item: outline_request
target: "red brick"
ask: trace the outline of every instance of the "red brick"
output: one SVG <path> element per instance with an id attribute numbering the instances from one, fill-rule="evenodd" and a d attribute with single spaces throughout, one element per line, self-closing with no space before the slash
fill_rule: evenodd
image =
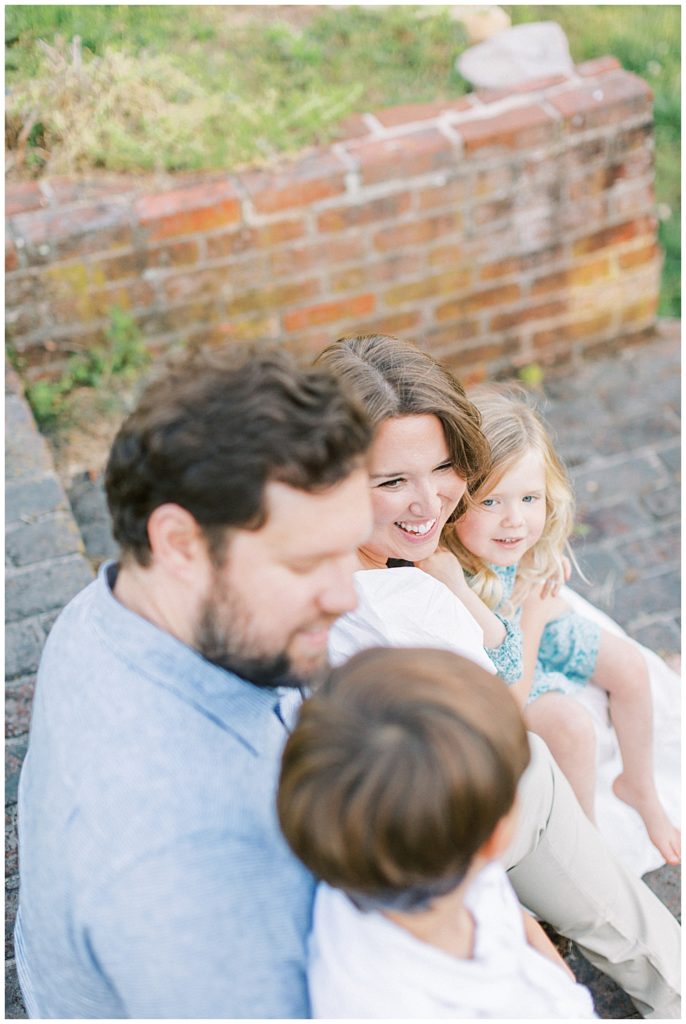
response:
<path id="1" fill-rule="evenodd" d="M 35 269 L 28 271 L 21 271 L 7 275 L 5 282 L 5 303 L 8 310 L 16 306 L 34 302 L 40 297 L 44 289 L 44 284 L 41 272 Z"/>
<path id="2" fill-rule="evenodd" d="M 368 315 L 374 311 L 376 303 L 376 295 L 366 294 L 338 301 L 323 303 L 303 309 L 299 309 L 284 315 L 283 320 L 284 330 L 291 332 L 332 323 L 344 319 L 348 319 L 352 317 Z"/>
<path id="3" fill-rule="evenodd" d="M 622 269 L 630 269 L 636 266 L 640 266 L 655 261 L 661 261 L 662 257 L 662 251 L 657 244 L 652 243 L 636 249 L 621 253 L 617 256 L 619 267 Z"/>
<path id="4" fill-rule="evenodd" d="M 42 209 L 48 205 L 47 199 L 43 196 L 38 182 L 32 181 L 28 182 L 7 183 L 5 193 L 5 217 L 11 217 L 17 214 Z"/>
<path id="5" fill-rule="evenodd" d="M 584 130 L 594 127 L 599 127 L 618 121 L 627 116 L 633 116 L 640 111 L 651 112 L 652 92 L 645 81 L 629 72 L 621 71 L 604 77 L 601 83 L 588 83 L 550 97 L 548 101 L 564 118 L 566 127 L 573 130 Z"/>
<path id="6" fill-rule="evenodd" d="M 429 351 L 438 353 L 454 348 L 456 344 L 473 343 L 482 333 L 482 327 L 476 319 L 457 319 L 453 324 L 447 324 L 439 328 L 433 328 L 427 332 L 421 347 Z"/>
<path id="7" fill-rule="evenodd" d="M 219 298 L 228 292 L 233 282 L 232 268 L 226 267 L 188 271 L 165 279 L 164 284 L 164 293 L 167 299 L 172 303 L 191 298 Z"/>
<path id="8" fill-rule="evenodd" d="M 515 94 L 522 94 L 543 91 L 568 80 L 568 76 L 560 74 L 542 77 L 523 82 L 513 87 L 500 89 L 496 88 L 478 90 L 474 95 L 481 103 L 492 103 L 508 98 Z"/>
<path id="9" fill-rule="evenodd" d="M 451 244 L 449 245 L 440 245 L 428 251 L 428 262 L 430 267 L 439 267 L 464 263 L 465 253 L 462 245 Z"/>
<path id="10" fill-rule="evenodd" d="M 651 217 L 642 217 L 617 225 L 605 228 L 592 234 L 576 240 L 572 246 L 572 252 L 574 256 L 582 255 L 622 243 L 630 240 L 641 234 L 647 233 L 656 228 L 656 220 Z"/>
<path id="11" fill-rule="evenodd" d="M 421 264 L 421 259 L 415 251 L 410 253 L 392 254 L 382 261 L 370 264 L 366 263 L 330 274 L 329 280 L 331 291 L 336 292 L 357 290 L 377 284 L 396 280 L 416 273 L 418 268 Z"/>
<path id="12" fill-rule="evenodd" d="M 511 196 L 506 198 L 487 203 L 480 204 L 472 208 L 472 220 L 474 225 L 481 226 L 500 220 L 511 214 L 515 198 Z"/>
<path id="13" fill-rule="evenodd" d="M 483 369 L 483 373 L 478 376 L 482 380 L 488 376 L 494 362 L 501 361 L 507 356 L 508 363 L 512 357 L 512 343 L 507 339 L 502 339 L 469 346 L 457 343 L 452 347 L 440 351 L 440 359 L 459 377 L 466 378 L 469 372 L 471 380 L 475 379 L 471 372 L 478 367 Z"/>
<path id="14" fill-rule="evenodd" d="M 275 314 L 271 316 L 258 318 L 250 318 L 217 324 L 210 335 L 208 343 L 216 346 L 232 341 L 244 341 L 277 340 L 280 335 L 279 316 Z"/>
<path id="15" fill-rule="evenodd" d="M 490 318 L 488 325 L 490 331 L 499 331 L 508 330 L 521 324 L 525 324 L 533 320 L 561 315 L 567 311 L 568 303 L 560 300 L 556 300 L 542 304 L 530 306 L 516 311 L 496 314 Z"/>
<path id="16" fill-rule="evenodd" d="M 155 248 L 145 249 L 147 266 L 153 268 L 165 268 L 196 263 L 199 257 L 199 247 L 197 241 L 183 241 Z"/>
<path id="17" fill-rule="evenodd" d="M 639 323 L 643 326 L 647 322 L 651 322 L 656 316 L 659 297 L 656 293 L 655 295 L 644 297 L 628 306 L 621 312 L 621 325 L 628 326 Z"/>
<path id="18" fill-rule="evenodd" d="M 480 198 L 493 192 L 500 192 L 506 189 L 510 189 L 512 185 L 512 171 L 510 166 L 503 166 L 479 171 L 476 176 L 474 190 L 475 196 Z"/>
<path id="19" fill-rule="evenodd" d="M 180 214 L 191 213 L 204 208 L 218 206 L 235 209 L 237 220 L 240 209 L 240 200 L 235 187 L 231 181 L 221 180 L 188 187 L 172 189 L 155 194 L 144 195 L 135 201 L 134 210 L 137 218 L 143 225 L 160 220 L 165 220 Z"/>
<path id="20" fill-rule="evenodd" d="M 140 176 L 120 175 L 109 175 L 104 173 L 93 178 L 74 178 L 65 176 L 51 177 L 43 184 L 49 196 L 51 204 L 64 205 L 76 202 L 92 201 L 115 196 L 121 199 L 125 195 L 130 196 L 132 202 L 143 185 L 144 180 Z"/>
<path id="21" fill-rule="evenodd" d="M 470 314 L 492 306 L 514 302 L 520 298 L 521 293 L 518 285 L 510 284 L 499 287 L 478 292 L 474 292 L 460 300 L 447 303 L 435 309 L 435 317 L 439 322 L 449 319 L 458 319 Z"/>
<path id="22" fill-rule="evenodd" d="M 270 248 L 301 237 L 305 234 L 306 228 L 305 221 L 301 218 L 278 221 L 253 229 L 252 238 L 252 244 L 257 248 Z"/>
<path id="23" fill-rule="evenodd" d="M 556 346 L 565 341 L 573 341 L 595 336 L 609 330 L 613 325 L 613 314 L 606 312 L 585 320 L 578 320 L 565 324 L 558 325 L 551 329 L 547 329 L 533 333 L 531 340 L 535 350 Z"/>
<path id="24" fill-rule="evenodd" d="M 562 245 L 554 245 L 543 250 L 491 262 L 479 267 L 479 279 L 487 281 L 524 272 L 535 268 L 543 264 L 549 265 L 559 259 L 562 253 Z"/>
<path id="25" fill-rule="evenodd" d="M 446 234 L 453 234 L 461 231 L 463 222 L 461 212 L 451 212 L 422 220 L 409 222 L 380 230 L 375 234 L 373 242 L 375 248 L 382 251 L 393 250 L 404 246 L 421 244 Z"/>
<path id="26" fill-rule="evenodd" d="M 609 277 L 611 272 L 609 259 L 606 257 L 572 267 L 568 267 L 562 270 L 536 278 L 531 282 L 530 291 L 533 296 L 538 296 L 547 292 L 563 290 L 570 287 L 589 284 Z"/>
<path id="27" fill-rule="evenodd" d="M 86 207 L 42 211 L 18 215 L 13 219 L 13 235 L 15 240 L 21 237 L 29 250 L 46 244 L 63 256 L 74 253 L 104 250 L 116 244 L 123 244 L 132 237 L 132 228 L 129 210 L 124 205 L 115 203 L 99 203 Z"/>
<path id="28" fill-rule="evenodd" d="M 148 238 L 153 241 L 162 240 L 169 237 L 207 232 L 239 221 L 240 215 L 240 206 L 234 199 L 215 204 L 181 212 L 145 222 Z"/>
<path id="29" fill-rule="evenodd" d="M 95 278 L 105 281 L 112 281 L 140 275 L 146 268 L 148 260 L 148 252 L 144 250 L 136 250 L 119 255 L 100 260 L 91 264 L 91 271 Z"/>
<path id="30" fill-rule="evenodd" d="M 413 282 L 407 282 L 397 286 L 384 293 L 384 300 L 388 306 L 396 306 L 406 302 L 418 300 L 433 296 L 453 293 L 467 288 L 471 284 L 472 275 L 470 270 L 455 270 Z"/>
<path id="31" fill-rule="evenodd" d="M 334 154 L 320 151 L 314 155 L 275 170 L 264 170 L 245 172 L 240 176 L 241 183 L 258 213 L 271 213 L 293 207 L 307 205 L 345 192 L 345 166 Z"/>
<path id="32" fill-rule="evenodd" d="M 226 307 L 227 314 L 230 318 L 254 311 L 279 311 L 283 307 L 306 301 L 317 296 L 320 292 L 320 284 L 318 279 L 312 279 L 307 281 L 250 290 L 229 302 Z"/>
<path id="33" fill-rule="evenodd" d="M 411 194 L 404 192 L 382 197 L 370 201 L 332 208 L 320 214 L 317 220 L 318 231 L 325 232 L 340 231 L 351 227 L 362 226 L 378 220 L 384 220 L 399 216 L 407 211 L 411 204 Z"/>
<path id="34" fill-rule="evenodd" d="M 655 192 L 652 178 L 647 182 L 640 184 L 629 183 L 614 190 L 609 199 L 609 207 L 612 217 L 619 217 L 634 216 L 651 213 L 655 206 Z"/>
<path id="35" fill-rule="evenodd" d="M 424 210 L 442 206 L 450 206 L 464 200 L 469 193 L 471 186 L 471 179 L 466 176 L 458 178 L 453 178 L 440 186 L 418 190 L 417 194 L 419 209 Z"/>
<path id="36" fill-rule="evenodd" d="M 6 237 L 5 242 L 5 270 L 7 274 L 17 269 L 19 265 L 18 255 L 14 244 L 12 240 Z"/>
<path id="37" fill-rule="evenodd" d="M 581 63 L 576 66 L 576 73 L 582 77 L 590 77 L 621 69 L 621 64 L 617 59 L 611 56 L 605 56 Z"/>
<path id="38" fill-rule="evenodd" d="M 399 178 L 405 179 L 453 165 L 456 158 L 456 148 L 453 142 L 436 128 L 411 132 L 385 139 L 376 139 L 346 145 L 350 155 L 357 160 L 363 184 L 369 184 Z"/>
<path id="39" fill-rule="evenodd" d="M 422 320 L 419 311 L 414 310 L 395 314 L 370 321 L 364 321 L 356 326 L 355 333 L 360 335 L 365 334 L 376 334 L 396 336 L 404 332 L 414 331 Z"/>
<path id="40" fill-rule="evenodd" d="M 272 272 L 279 277 L 287 277 L 302 273 L 313 268 L 319 269 L 325 265 L 334 265 L 338 263 L 364 260 L 366 256 L 366 241 L 362 238 L 353 236 L 343 238 L 337 237 L 313 244 L 293 246 L 270 253 L 269 260 Z"/>
<path id="41" fill-rule="evenodd" d="M 363 114 L 359 113 L 353 113 L 345 118 L 335 129 L 335 137 L 336 141 L 345 141 L 359 138 L 369 135 L 370 131 Z"/>
<path id="42" fill-rule="evenodd" d="M 519 108 L 515 108 L 494 116 L 487 116 L 460 124 L 458 128 L 468 154 L 487 147 L 508 148 L 526 148 L 551 140 L 557 132 L 557 121 L 552 117 L 538 104 L 532 104 Z"/>
<path id="43" fill-rule="evenodd" d="M 173 307 L 168 306 L 163 310 L 140 314 L 137 318 L 138 327 L 146 337 L 151 339 L 150 348 L 152 352 L 155 348 L 155 340 L 161 335 L 171 334 L 178 337 L 189 329 L 202 325 L 205 330 L 206 325 L 215 323 L 223 311 L 220 304 L 213 300 L 209 301 L 205 300 L 181 304 Z"/>
<path id="44" fill-rule="evenodd" d="M 374 115 L 381 124 L 387 128 L 434 118 L 445 112 L 462 112 L 472 108 L 473 101 L 470 95 L 454 101 L 437 101 L 432 103 L 403 105 L 384 109 L 380 111 L 375 111 Z"/>

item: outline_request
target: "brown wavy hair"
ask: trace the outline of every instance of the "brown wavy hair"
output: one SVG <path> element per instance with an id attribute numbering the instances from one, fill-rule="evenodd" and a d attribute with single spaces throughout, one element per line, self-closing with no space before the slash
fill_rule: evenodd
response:
<path id="1" fill-rule="evenodd" d="M 340 339 L 326 348 L 316 359 L 315 364 L 334 372 L 352 391 L 362 404 L 375 427 L 388 418 L 410 415 L 434 415 L 440 420 L 455 470 L 468 482 L 483 474 L 489 464 L 489 448 L 480 427 L 480 413 L 466 395 L 463 387 L 450 371 L 431 356 L 410 343 L 385 335 L 365 335 Z M 460 505 L 448 522 L 459 515 Z"/>

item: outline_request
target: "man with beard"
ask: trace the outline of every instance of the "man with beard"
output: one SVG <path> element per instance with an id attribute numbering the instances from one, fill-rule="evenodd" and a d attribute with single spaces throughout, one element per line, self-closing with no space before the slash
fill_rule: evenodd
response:
<path id="1" fill-rule="evenodd" d="M 372 433 L 365 416 L 327 371 L 300 370 L 282 351 L 235 352 L 192 358 L 150 386 L 114 441 L 106 473 L 107 494 L 122 562 L 103 565 L 96 580 L 64 609 L 46 644 L 37 682 L 30 742 L 20 781 L 21 894 L 15 936 L 18 975 L 29 1016 L 60 1018 L 306 1016 L 308 1006 L 303 968 L 313 884 L 279 835 L 274 802 L 278 764 L 294 690 L 325 663 L 329 625 L 356 604 L 353 582 L 356 549 L 372 528 L 364 457 Z"/>
<path id="2" fill-rule="evenodd" d="M 108 499 L 122 560 L 102 566 L 97 579 L 63 610 L 45 646 L 37 683 L 30 739 L 19 791 L 20 903 L 15 932 L 17 971 L 29 1016 L 48 1018 L 296 1018 L 310 1013 L 304 971 L 315 880 L 291 854 L 278 829 L 275 803 L 280 757 L 301 685 L 314 684 L 325 661 L 330 623 L 355 606 L 356 551 L 372 531 L 366 456 L 372 434 L 364 414 L 327 370 L 301 370 L 282 351 L 241 351 L 190 356 L 150 386 L 114 441 L 106 476 Z M 650 1017 L 678 1017 L 678 926 L 643 884 L 615 865 L 540 743 L 519 791 L 521 829 L 509 857 L 519 895 L 546 886 L 553 922 L 561 908 L 598 964 L 615 963 L 612 972 Z M 560 863 L 555 850 L 575 836 L 575 856 Z"/>

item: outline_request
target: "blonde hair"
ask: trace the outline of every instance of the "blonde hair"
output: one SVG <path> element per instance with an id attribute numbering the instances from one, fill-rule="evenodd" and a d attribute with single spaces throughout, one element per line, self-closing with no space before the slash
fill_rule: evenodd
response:
<path id="1" fill-rule="evenodd" d="M 568 544 L 574 518 L 574 496 L 566 470 L 556 453 L 550 436 L 536 410 L 532 397 L 518 385 L 479 385 L 469 390 L 468 395 L 481 414 L 481 425 L 490 447 L 491 463 L 489 471 L 470 483 L 468 499 L 470 507 L 487 497 L 507 471 L 531 449 L 539 452 L 543 460 L 545 479 L 546 520 L 542 536 L 523 556 L 518 566 L 516 583 L 511 601 L 503 609 L 508 615 L 523 601 L 533 586 L 553 576 L 563 578 L 562 557 L 566 552 L 577 566 Z M 470 585 L 490 609 L 497 608 L 503 597 L 503 583 L 486 561 L 466 549 L 453 526 L 445 530 L 444 541 L 470 575 Z"/>

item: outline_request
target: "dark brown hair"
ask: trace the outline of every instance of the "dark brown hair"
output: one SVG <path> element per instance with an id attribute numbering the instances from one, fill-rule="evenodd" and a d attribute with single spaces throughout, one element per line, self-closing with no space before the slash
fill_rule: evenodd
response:
<path id="1" fill-rule="evenodd" d="M 463 387 L 448 369 L 414 345 L 389 336 L 368 335 L 340 339 L 324 350 L 314 364 L 331 370 L 347 383 L 364 406 L 374 426 L 389 418 L 410 415 L 434 415 L 441 421 L 453 464 L 458 473 L 469 482 L 482 474 L 490 464 L 489 447 L 480 429 L 480 413 L 466 395 Z M 450 522 L 462 511 L 459 505 Z"/>
<path id="2" fill-rule="evenodd" d="M 106 471 L 106 488 L 114 535 L 126 556 L 131 555 L 143 566 L 151 562 L 147 525 L 152 510 L 166 502 L 179 504 L 190 512 L 204 531 L 214 558 L 220 555 L 228 526 L 254 530 L 264 522 L 263 492 L 268 481 L 278 481 L 306 491 L 322 489 L 346 477 L 369 446 L 372 431 L 365 412 L 330 371 L 323 368 L 302 369 L 287 352 L 274 348 L 233 346 L 229 349 L 191 354 L 174 364 L 145 390 L 136 409 L 123 424 L 114 440 Z"/>
<path id="3" fill-rule="evenodd" d="M 363 903 L 412 909 L 453 888 L 463 878 L 474 855 L 513 804 L 517 783 L 529 759 L 528 741 L 520 712 L 503 682 L 469 660 L 443 650 L 374 648 L 359 654 L 331 674 L 322 688 L 306 701 L 283 753 L 278 809 L 282 830 L 295 855 L 317 876 Z"/>

